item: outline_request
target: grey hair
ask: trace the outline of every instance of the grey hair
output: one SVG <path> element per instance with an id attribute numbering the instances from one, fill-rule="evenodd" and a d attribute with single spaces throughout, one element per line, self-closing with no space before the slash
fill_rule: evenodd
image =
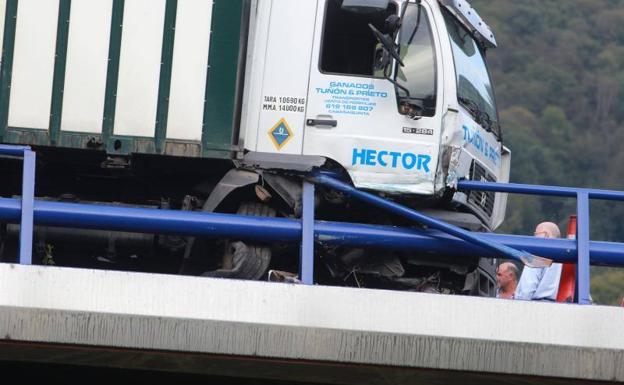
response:
<path id="1" fill-rule="evenodd" d="M 511 263 L 508 266 L 507 271 L 509 271 L 513 274 L 516 281 L 518 281 L 520 276 L 520 272 L 518 268 L 515 264 Z"/>
<path id="2" fill-rule="evenodd" d="M 520 271 L 516 265 L 515 263 L 507 261 L 500 264 L 497 269 L 497 270 L 502 268 L 500 267 L 506 267 L 505 272 L 511 272 L 513 275 L 515 280 L 518 281 L 520 277 Z"/>

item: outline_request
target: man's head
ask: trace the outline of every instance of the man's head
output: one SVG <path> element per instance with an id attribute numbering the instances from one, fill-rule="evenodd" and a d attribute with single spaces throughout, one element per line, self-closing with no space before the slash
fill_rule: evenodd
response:
<path id="1" fill-rule="evenodd" d="M 519 277 L 519 271 L 515 264 L 510 262 L 506 262 L 498 265 L 496 276 L 497 287 L 504 290 L 513 284 L 517 284 Z"/>
<path id="2" fill-rule="evenodd" d="M 560 238 L 561 234 L 559 227 L 555 223 L 549 222 L 543 222 L 538 224 L 535 230 L 534 234 L 536 237 L 549 238 Z"/>

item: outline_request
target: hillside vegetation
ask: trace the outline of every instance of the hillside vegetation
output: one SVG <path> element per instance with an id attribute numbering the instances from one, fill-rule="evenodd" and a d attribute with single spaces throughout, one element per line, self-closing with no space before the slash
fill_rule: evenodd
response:
<path id="1" fill-rule="evenodd" d="M 473 0 L 471 2 L 495 32 L 500 47 L 488 54 L 507 146 L 512 150 L 512 182 L 518 182 L 624 190 L 624 38 L 624 0 Z M 575 200 L 511 196 L 506 224 L 499 231 L 508 233 L 531 234 L 536 223 L 546 219 L 557 222 L 565 233 L 568 217 L 575 209 Z M 591 225 L 592 239 L 624 242 L 624 202 L 597 202 L 591 204 Z M 616 304 L 624 294 L 624 269 L 593 269 L 592 294 L 598 303 Z"/>

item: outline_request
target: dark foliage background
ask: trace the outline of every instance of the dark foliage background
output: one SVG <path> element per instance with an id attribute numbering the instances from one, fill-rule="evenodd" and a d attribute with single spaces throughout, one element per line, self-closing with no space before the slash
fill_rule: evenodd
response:
<path id="1" fill-rule="evenodd" d="M 495 32 L 500 47 L 488 53 L 507 146 L 512 150 L 512 182 L 518 182 L 624 190 L 624 57 L 624 0 L 472 0 L 473 5 Z M 536 223 L 546 219 L 557 222 L 565 233 L 569 215 L 575 211 L 575 200 L 511 196 L 507 219 L 501 233 L 531 234 Z M 592 239 L 624 242 L 624 203 L 594 202 L 591 206 L 591 225 Z M 624 295 L 624 269 L 593 268 L 592 273 L 592 294 L 597 303 L 616 304 Z"/>

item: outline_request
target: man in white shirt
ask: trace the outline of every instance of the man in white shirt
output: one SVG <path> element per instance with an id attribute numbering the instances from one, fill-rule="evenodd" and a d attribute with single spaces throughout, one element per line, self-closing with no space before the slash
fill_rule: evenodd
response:
<path id="1" fill-rule="evenodd" d="M 561 277 L 562 265 L 558 263 L 553 263 L 550 267 L 540 268 L 533 268 L 525 266 L 522 272 L 514 297 L 515 299 L 526 300 L 556 301 Z M 558 226 L 551 222 L 543 222 L 536 227 L 534 235 L 538 237 L 547 238 L 559 238 L 561 234 Z"/>

